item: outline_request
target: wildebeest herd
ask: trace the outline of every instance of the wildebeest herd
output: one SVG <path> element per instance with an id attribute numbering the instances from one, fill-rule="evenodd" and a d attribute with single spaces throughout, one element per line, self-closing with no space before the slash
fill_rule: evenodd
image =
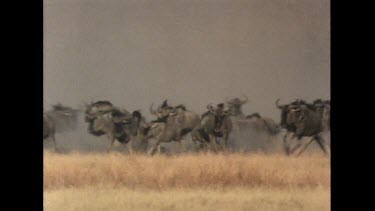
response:
<path id="1" fill-rule="evenodd" d="M 228 146 L 228 139 L 233 132 L 245 131 L 250 128 L 262 131 L 270 136 L 275 136 L 284 130 L 283 141 L 284 150 L 287 155 L 295 154 L 299 155 L 315 140 L 325 154 L 329 154 L 329 148 L 322 136 L 322 132 L 330 130 L 330 101 L 318 99 L 310 103 L 298 99 L 288 104 L 281 105 L 277 99 L 275 103 L 281 114 L 281 120 L 279 124 L 275 123 L 271 118 L 262 117 L 258 112 L 246 116 L 242 111 L 242 105 L 248 102 L 247 96 L 242 98 L 226 99 L 225 103 L 211 104 L 206 106 L 207 111 L 200 115 L 188 109 L 184 105 L 172 106 L 166 100 L 155 109 L 150 105 L 150 113 L 155 116 L 154 120 L 148 122 L 139 110 L 131 112 L 123 108 L 118 107 L 107 101 L 99 101 L 86 104 L 83 110 L 85 121 L 88 125 L 88 132 L 95 136 L 107 136 L 110 141 L 107 151 L 111 150 L 116 140 L 128 148 L 129 153 L 138 152 L 146 152 L 151 155 L 161 152 L 161 144 L 175 141 L 180 143 L 180 147 L 184 151 L 185 147 L 182 141 L 189 133 L 197 151 L 198 150 L 211 151 L 215 152 L 231 150 Z M 43 139 L 50 138 L 54 143 L 56 151 L 55 132 L 73 129 L 76 123 L 79 110 L 57 104 L 49 111 L 43 113 Z M 297 144 L 292 148 L 288 142 L 290 138 L 297 139 Z M 304 145 L 300 140 L 304 137 L 309 137 L 309 141 Z M 157 140 L 149 149 L 148 145 L 150 139 Z"/>

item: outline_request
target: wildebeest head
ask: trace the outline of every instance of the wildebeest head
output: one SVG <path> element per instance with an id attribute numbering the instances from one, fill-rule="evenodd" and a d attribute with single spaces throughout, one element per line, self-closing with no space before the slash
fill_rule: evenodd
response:
<path id="1" fill-rule="evenodd" d="M 286 119 L 286 123 L 287 125 L 291 125 L 298 124 L 296 123 L 300 120 L 302 113 L 302 108 L 300 108 L 304 105 L 291 105 L 288 107 Z"/>
<path id="2" fill-rule="evenodd" d="M 289 128 L 289 129 L 294 127 L 293 125 L 297 120 L 301 111 L 300 106 L 305 105 L 306 105 L 306 102 L 302 100 L 298 99 L 289 104 L 287 104 L 283 105 L 279 104 L 280 99 L 277 99 L 275 103 L 277 108 L 279 108 L 281 111 L 281 117 L 280 126 L 284 128 Z"/>
<path id="3" fill-rule="evenodd" d="M 111 112 L 114 107 L 109 101 L 99 101 L 86 105 L 85 116 L 85 121 L 88 122 L 92 121 L 99 115 L 109 112 Z"/>
<path id="4" fill-rule="evenodd" d="M 226 103 L 229 109 L 230 114 L 235 116 L 239 116 L 243 115 L 242 109 L 242 105 L 243 105 L 248 102 L 248 98 L 245 96 L 244 95 L 242 99 L 235 97 L 237 98 L 229 99 L 231 100 L 226 99 Z"/>
<path id="5" fill-rule="evenodd" d="M 164 119 L 170 115 L 172 115 L 176 114 L 176 108 L 168 105 L 167 100 L 165 100 L 161 106 L 159 106 L 155 111 L 153 108 L 153 104 L 151 104 L 150 109 L 151 114 L 152 114 L 158 117 L 158 119 Z"/>
<path id="6" fill-rule="evenodd" d="M 85 122 L 89 122 L 89 126 L 88 131 L 92 134 L 98 136 L 103 135 L 109 131 L 112 131 L 114 127 L 113 122 L 113 117 L 117 118 L 117 121 L 121 121 L 119 119 L 120 115 L 118 110 L 115 110 L 114 106 L 108 101 L 99 101 L 86 105 L 85 116 Z"/>
<path id="7" fill-rule="evenodd" d="M 215 128 L 220 128 L 224 120 L 224 118 L 228 116 L 229 114 L 229 109 L 225 109 L 224 104 L 222 103 L 218 104 L 215 107 L 211 104 L 207 105 L 208 112 L 206 115 L 210 114 L 214 117 L 215 121 Z"/>

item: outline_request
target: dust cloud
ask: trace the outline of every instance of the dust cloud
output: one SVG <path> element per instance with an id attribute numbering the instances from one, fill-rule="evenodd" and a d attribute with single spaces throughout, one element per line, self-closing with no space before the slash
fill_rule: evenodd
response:
<path id="1" fill-rule="evenodd" d="M 166 98 L 173 105 L 184 103 L 189 109 L 199 113 L 205 112 L 206 104 L 223 102 L 226 97 L 248 96 L 251 101 L 242 108 L 246 115 L 255 112 L 279 122 L 279 110 L 275 108 L 274 101 L 280 97 L 282 103 L 299 98 L 311 101 L 317 98 L 330 99 L 330 5 L 328 0 L 313 1 L 309 0 L 267 0 L 191 0 L 187 1 L 177 0 L 64 0 L 44 0 L 44 107 L 49 108 L 51 104 L 59 102 L 69 106 L 78 107 L 84 102 L 106 99 L 131 111 L 138 108 L 150 120 L 148 109 L 151 103 L 159 104 Z M 58 144 L 69 147 L 91 149 L 102 148 L 108 144 L 105 137 L 94 137 L 86 133 L 87 126 L 81 116 L 79 130 L 57 135 Z"/>

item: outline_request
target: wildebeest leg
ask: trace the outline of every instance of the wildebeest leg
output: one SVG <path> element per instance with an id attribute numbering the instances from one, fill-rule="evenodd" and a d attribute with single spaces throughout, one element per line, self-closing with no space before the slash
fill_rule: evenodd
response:
<path id="1" fill-rule="evenodd" d="M 161 144 L 159 144 L 157 148 L 157 151 L 159 155 L 162 153 L 161 150 Z"/>
<path id="2" fill-rule="evenodd" d="M 325 140 L 320 136 L 322 135 L 317 135 L 316 140 L 320 147 L 324 153 L 325 155 L 329 154 L 328 149 L 329 149 L 327 145 L 326 144 Z"/>
<path id="3" fill-rule="evenodd" d="M 57 146 L 57 142 L 56 141 L 54 133 L 51 137 L 52 141 L 54 145 L 55 152 L 59 152 L 59 150 Z"/>
<path id="4" fill-rule="evenodd" d="M 154 145 L 155 146 L 152 146 L 148 153 L 149 155 L 153 156 L 155 154 L 156 150 L 158 150 L 160 154 L 160 143 L 162 143 L 158 140 Z"/>
<path id="5" fill-rule="evenodd" d="M 209 146 L 209 145 L 205 139 L 199 134 L 200 133 L 196 131 L 193 133 L 195 134 L 191 133 L 191 138 L 194 143 L 196 151 L 198 152 L 202 150 L 202 149 L 206 151 Z"/>
<path id="6" fill-rule="evenodd" d="M 197 150 L 197 153 L 200 149 L 200 143 L 196 138 L 192 136 L 192 140 L 194 144 L 196 152 Z"/>
<path id="7" fill-rule="evenodd" d="M 310 145 L 313 141 L 317 139 L 318 138 L 314 136 L 314 137 L 311 138 L 302 148 L 297 154 L 297 156 L 299 156 L 307 149 L 308 145 Z"/>
<path id="8" fill-rule="evenodd" d="M 132 141 L 129 141 L 126 145 L 127 149 L 129 153 L 129 154 L 133 154 L 133 152 Z"/>
<path id="9" fill-rule="evenodd" d="M 227 150 L 228 143 L 229 133 L 225 132 L 223 138 L 223 147 L 224 151 L 228 151 Z"/>
<path id="10" fill-rule="evenodd" d="M 177 142 L 179 142 L 181 152 L 186 152 L 187 150 L 185 143 L 183 141 L 185 140 L 181 139 Z"/>
<path id="11" fill-rule="evenodd" d="M 287 144 L 287 140 L 289 133 L 288 131 L 284 136 L 283 139 L 284 148 L 285 152 L 289 157 L 290 154 L 290 148 L 288 142 Z"/>
<path id="12" fill-rule="evenodd" d="M 108 153 L 112 150 L 115 140 L 115 138 L 112 138 L 110 139 L 111 141 L 107 149 L 107 153 Z"/>
<path id="13" fill-rule="evenodd" d="M 297 140 L 297 144 L 290 150 L 290 154 L 292 154 L 303 145 L 302 137 L 298 137 Z M 311 143 L 313 139 L 312 140 L 308 140 L 310 141 L 305 145 L 305 148 L 307 148 L 307 146 Z M 297 135 L 293 134 L 292 138 L 295 138 L 296 136 Z"/>
<path id="14" fill-rule="evenodd" d="M 217 147 L 216 138 L 213 134 L 209 134 L 209 136 L 211 144 L 212 150 L 215 152 L 217 152 Z"/>

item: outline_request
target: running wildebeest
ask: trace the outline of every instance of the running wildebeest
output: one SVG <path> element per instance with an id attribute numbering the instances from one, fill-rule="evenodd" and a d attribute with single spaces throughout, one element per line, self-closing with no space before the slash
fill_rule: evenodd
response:
<path id="1" fill-rule="evenodd" d="M 201 126 L 195 129 L 192 133 L 192 139 L 196 146 L 200 143 L 208 146 L 209 142 L 214 151 L 217 151 L 217 138 L 223 138 L 222 144 L 222 148 L 225 150 L 227 148 L 228 140 L 230 134 L 232 130 L 232 122 L 229 116 L 228 111 L 224 109 L 224 104 L 221 103 L 214 107 L 210 104 L 207 107 L 208 111 L 203 114 L 201 121 Z"/>
<path id="2" fill-rule="evenodd" d="M 279 98 L 276 102 L 276 106 L 281 110 L 281 121 L 280 125 L 288 131 L 284 136 L 283 140 L 284 144 L 284 148 L 287 155 L 293 154 L 296 150 L 301 149 L 296 155 L 300 155 L 307 147 L 311 143 L 315 140 L 318 144 L 324 153 L 328 154 L 325 141 L 322 136 L 322 134 L 324 127 L 323 120 L 324 110 L 317 107 L 313 104 L 309 104 L 302 100 L 297 100 L 289 104 L 283 105 L 279 105 Z M 296 146 L 292 150 L 288 145 L 286 140 L 290 132 L 299 139 Z M 302 137 L 310 137 L 308 143 L 303 146 L 300 141 Z"/>
<path id="3" fill-rule="evenodd" d="M 43 113 L 43 137 L 44 139 L 51 138 L 53 142 L 55 147 L 55 151 L 59 151 L 57 147 L 55 136 L 56 133 L 61 133 L 73 130 L 76 128 L 78 112 L 79 111 L 70 107 L 64 106 L 60 103 L 57 104 L 52 106 L 52 110 L 47 111 Z"/>
<path id="4" fill-rule="evenodd" d="M 70 107 L 62 105 L 61 103 L 57 103 L 59 104 L 52 105 L 52 109 L 47 111 L 46 113 L 54 120 L 56 133 L 61 133 L 75 130 L 77 126 L 78 120 L 79 111 L 78 109 L 74 109 Z"/>
<path id="5" fill-rule="evenodd" d="M 152 123 L 159 123 L 152 125 L 157 128 L 161 131 L 154 146 L 150 149 L 149 154 L 151 155 L 155 154 L 156 150 L 160 149 L 159 145 L 163 142 L 179 141 L 181 148 L 184 148 L 182 143 L 182 139 L 189 133 L 200 125 L 200 120 L 199 115 L 191 111 L 187 110 L 185 106 L 182 105 L 174 107 L 168 105 L 167 100 L 165 100 L 161 106 L 159 106 L 157 110 L 153 110 L 152 105 L 150 107 L 150 113 L 158 117 L 156 120 L 152 121 Z"/>
<path id="6" fill-rule="evenodd" d="M 270 118 L 261 116 L 259 113 L 254 113 L 250 115 L 245 115 L 241 108 L 250 100 L 245 96 L 241 98 L 236 98 L 230 99 L 226 98 L 226 105 L 229 109 L 230 118 L 233 124 L 233 131 L 231 137 L 231 145 L 237 148 L 236 146 L 240 147 L 240 151 L 244 151 L 261 150 L 266 151 L 274 149 L 277 146 L 273 144 L 274 140 L 279 134 L 281 128 L 275 121 Z"/>
<path id="7" fill-rule="evenodd" d="M 49 138 L 51 139 L 54 145 L 55 151 L 58 151 L 57 145 L 55 137 L 55 125 L 54 121 L 48 114 L 44 113 L 43 114 L 43 140 L 45 140 Z"/>
<path id="8" fill-rule="evenodd" d="M 166 123 L 164 122 L 148 122 L 150 123 L 145 122 L 139 126 L 138 133 L 136 137 L 137 141 L 141 143 L 148 143 L 148 140 L 151 139 L 159 140 L 164 131 Z M 157 147 L 157 150 L 159 154 L 162 152 L 160 143 Z"/>
<path id="9" fill-rule="evenodd" d="M 137 135 L 139 126 L 144 119 L 139 111 L 135 111 L 131 113 L 124 109 L 120 109 L 114 106 L 108 101 L 98 101 L 87 106 L 85 114 L 85 121 L 89 124 L 88 128 L 88 132 L 93 135 L 98 136 L 106 135 L 110 141 L 107 151 L 109 152 L 112 148 L 115 141 L 117 141 L 125 145 L 130 153 L 134 152 L 133 151 L 130 141 Z"/>
<path id="10" fill-rule="evenodd" d="M 278 133 L 280 129 L 279 127 L 271 118 L 263 117 L 257 112 L 250 115 L 245 115 L 242 110 L 242 106 L 248 102 L 248 98 L 244 95 L 243 99 L 236 98 L 228 100 L 228 97 L 226 100 L 226 104 L 229 108 L 228 111 L 231 117 L 235 131 L 239 132 L 246 131 L 250 129 L 254 129 L 256 131 L 265 133 L 270 135 L 274 135 Z"/>
<path id="11" fill-rule="evenodd" d="M 250 115 L 247 115 L 245 118 L 250 121 L 253 121 L 255 129 L 259 131 L 265 131 L 270 135 L 275 135 L 279 133 L 280 129 L 279 125 L 272 119 L 271 118 L 263 117 L 258 113 L 257 112 Z"/>

